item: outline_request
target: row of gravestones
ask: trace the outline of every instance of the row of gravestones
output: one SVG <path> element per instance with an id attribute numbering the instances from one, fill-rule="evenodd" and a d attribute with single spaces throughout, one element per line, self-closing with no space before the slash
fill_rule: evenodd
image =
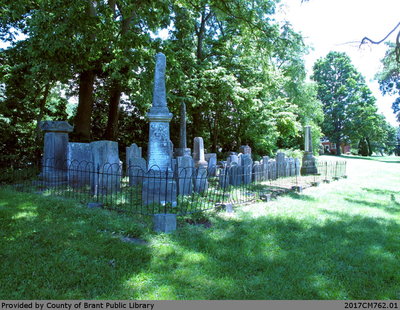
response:
<path id="1" fill-rule="evenodd" d="M 194 139 L 193 158 L 188 151 L 184 156 L 172 157 L 170 167 L 167 171 L 148 166 L 142 155 L 142 149 L 134 143 L 126 149 L 126 174 L 129 178 L 129 185 L 134 186 L 140 184 L 144 184 L 142 195 L 144 205 L 153 202 L 176 201 L 176 195 L 190 195 L 194 192 L 201 193 L 208 189 L 208 178 L 219 175 L 219 187 L 224 188 L 229 185 L 238 185 L 275 179 L 281 177 L 297 175 L 300 173 L 300 164 L 297 159 L 285 158 L 285 153 L 278 153 L 275 160 L 264 156 L 261 162 L 253 162 L 251 155 L 251 148 L 245 145 L 240 148 L 241 154 L 231 153 L 226 161 L 217 162 L 217 157 L 215 153 L 204 154 L 204 144 L 201 136 Z M 99 141 L 88 143 L 80 143 L 68 142 L 68 133 L 71 129 L 66 122 L 45 122 L 42 127 L 46 132 L 42 176 L 47 182 L 56 183 L 65 182 L 74 187 L 86 185 L 90 186 L 92 194 L 106 194 L 115 192 L 120 190 L 122 174 L 122 163 L 119 158 L 117 142 L 109 141 Z M 171 197 L 166 199 L 162 197 Z"/>
<path id="2" fill-rule="evenodd" d="M 172 178 L 177 179 L 178 195 L 189 195 L 193 192 L 204 192 L 208 186 L 207 181 L 208 177 L 216 176 L 218 171 L 220 186 L 248 184 L 252 182 L 257 182 L 276 179 L 282 177 L 300 175 L 300 164 L 299 159 L 287 158 L 284 153 L 278 153 L 276 159 L 270 159 L 265 155 L 260 162 L 252 160 L 250 153 L 244 154 L 231 153 L 225 161 L 217 162 L 216 153 L 204 154 L 205 161 L 200 164 L 194 160 L 190 155 L 180 156 L 172 160 Z M 67 159 L 68 165 L 68 172 L 66 176 L 68 183 L 74 186 L 91 185 L 92 193 L 105 193 L 119 190 L 122 171 L 122 163 L 119 158 L 118 151 L 118 143 L 111 141 L 99 141 L 90 143 L 68 143 Z M 142 156 L 142 148 L 134 144 L 126 148 L 126 174 L 129 178 L 129 184 L 133 186 L 142 183 L 144 178 L 151 178 L 156 179 L 162 176 L 157 174 L 157 169 L 152 169 L 152 174 L 146 176 L 147 168 L 146 160 Z M 47 162 L 44 166 L 46 171 L 51 174 L 54 163 Z M 60 175 L 54 174 L 58 180 L 64 180 Z"/>

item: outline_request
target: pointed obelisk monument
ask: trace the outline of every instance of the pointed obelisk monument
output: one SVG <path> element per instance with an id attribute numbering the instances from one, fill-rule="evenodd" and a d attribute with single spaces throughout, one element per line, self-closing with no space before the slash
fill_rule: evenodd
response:
<path id="1" fill-rule="evenodd" d="M 175 148 L 175 156 L 184 156 L 191 155 L 191 149 L 187 148 L 187 144 L 186 123 L 186 106 L 184 102 L 181 103 L 180 112 L 180 133 L 179 148 Z"/>
<path id="2" fill-rule="evenodd" d="M 311 126 L 305 126 L 305 151 L 302 160 L 301 175 L 318 174 L 318 170 L 316 166 L 316 160 L 314 156 L 313 157 L 312 139 L 311 130 Z"/>
<path id="3" fill-rule="evenodd" d="M 145 205 L 153 203 L 166 205 L 168 203 L 175 207 L 176 203 L 176 182 L 173 178 L 171 159 L 169 122 L 172 120 L 172 114 L 168 109 L 166 99 L 165 73 L 166 69 L 166 56 L 160 52 L 156 56 L 156 63 L 154 77 L 153 99 L 152 106 L 147 116 L 149 120 L 148 166 L 148 171 L 143 184 L 142 199 Z"/>

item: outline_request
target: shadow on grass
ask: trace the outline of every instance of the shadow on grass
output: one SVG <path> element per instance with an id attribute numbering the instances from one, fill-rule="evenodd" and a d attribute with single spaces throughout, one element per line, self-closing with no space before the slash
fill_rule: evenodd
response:
<path id="1" fill-rule="evenodd" d="M 305 194 L 294 192 L 290 192 L 284 195 L 294 199 L 308 201 L 314 201 L 318 200 L 316 198 Z"/>
<path id="2" fill-rule="evenodd" d="M 395 201 L 391 201 L 375 202 L 366 200 L 347 198 L 345 198 L 345 200 L 351 203 L 353 203 L 358 204 L 362 206 L 366 206 L 374 208 L 378 208 L 392 214 L 395 214 L 400 212 L 400 204 Z"/>
<path id="3" fill-rule="evenodd" d="M 107 229 L 118 229 L 114 216 L 101 210 L 88 210 L 52 202 L 45 206 L 39 206 L 44 200 L 37 199 L 26 205 L 27 195 L 14 198 L 11 206 L 0 200 L 1 238 L 0 260 L 3 266 L 0 271 L 1 299 L 241 299 L 400 299 L 399 243 L 398 239 L 399 223 L 387 219 L 352 216 L 342 213 L 323 211 L 329 220 L 307 219 L 296 219 L 288 217 L 262 217 L 254 218 L 249 214 L 240 219 L 234 218 L 214 217 L 212 229 L 186 225 L 171 235 L 152 235 L 149 247 L 125 244 L 102 230 Z"/>
<path id="4" fill-rule="evenodd" d="M 100 209 L 92 210 L 50 198 L 46 199 L 40 196 L 14 193 L 16 195 L 0 198 L 0 260 L 2 268 L 0 270 L 0 299 L 92 299 L 114 298 L 116 292 L 122 291 L 121 281 L 128 274 L 139 271 L 147 267 L 150 260 L 150 251 L 147 247 L 125 243 L 119 240 L 118 234 L 140 235 L 140 230 L 134 225 L 129 225 L 129 219 Z"/>
<path id="5" fill-rule="evenodd" d="M 178 268 L 172 269 L 164 279 L 176 294 L 181 294 L 184 298 L 217 299 L 370 299 L 399 298 L 400 288 L 399 282 L 400 276 L 397 266 L 400 262 L 397 254 L 400 250 L 397 233 L 400 229 L 400 225 L 395 222 L 378 219 L 350 216 L 346 214 L 335 213 L 329 215 L 333 218 L 323 223 L 318 223 L 278 218 L 247 218 L 243 220 L 221 221 L 214 227 L 214 231 L 200 231 L 190 238 L 183 233 L 177 233 L 169 238 L 186 250 L 182 252 L 201 253 L 204 259 L 194 264 L 180 264 Z M 187 288 L 197 287 L 195 293 Z M 183 262 L 185 257 L 178 257 L 178 261 Z"/>

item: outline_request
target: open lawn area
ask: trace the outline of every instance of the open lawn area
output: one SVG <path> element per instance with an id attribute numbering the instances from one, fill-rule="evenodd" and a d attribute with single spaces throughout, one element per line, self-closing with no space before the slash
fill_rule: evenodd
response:
<path id="1" fill-rule="evenodd" d="M 347 162 L 348 178 L 305 190 L 300 194 L 291 194 L 266 203 L 259 203 L 236 208 L 233 215 L 215 211 L 202 216 L 179 219 L 179 229 L 171 234 L 156 234 L 151 231 L 150 218 L 124 215 L 100 209 L 91 209 L 70 201 L 17 192 L 4 188 L 0 190 L 0 299 L 400 299 L 400 157 L 376 157 L 371 160 L 349 156 L 343 157 Z M 141 243 L 123 242 L 122 237 L 138 238 Z M 206 219 L 210 225 L 201 225 Z M 323 159 L 339 158 L 328 156 Z M 194 221 L 199 225 L 187 224 Z"/>

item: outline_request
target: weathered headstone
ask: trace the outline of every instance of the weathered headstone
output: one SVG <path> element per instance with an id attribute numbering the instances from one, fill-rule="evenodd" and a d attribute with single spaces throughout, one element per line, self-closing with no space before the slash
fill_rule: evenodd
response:
<path id="1" fill-rule="evenodd" d="M 133 158 L 142 158 L 142 147 L 138 147 L 137 144 L 133 143 L 130 147 L 126 147 L 126 170 L 128 175 L 129 162 L 130 163 Z"/>
<path id="2" fill-rule="evenodd" d="M 188 155 L 184 155 L 186 156 L 181 156 L 177 157 L 177 166 L 178 188 L 178 194 L 181 195 L 191 195 L 193 191 L 193 185 L 194 163 L 192 157 Z"/>
<path id="3" fill-rule="evenodd" d="M 132 157 L 128 163 L 127 165 L 128 167 L 129 185 L 132 186 L 138 185 L 142 183 L 145 177 L 147 170 L 147 164 L 145 159 L 141 157 Z"/>
<path id="4" fill-rule="evenodd" d="M 193 159 L 196 167 L 202 166 L 203 167 L 207 167 L 207 163 L 205 159 L 204 146 L 204 142 L 202 137 L 195 137 L 194 140 L 193 155 Z"/>
<path id="5" fill-rule="evenodd" d="M 247 154 L 251 155 L 252 151 L 250 146 L 246 145 L 241 145 L 243 146 L 240 146 L 239 152 L 243 154 Z"/>
<path id="6" fill-rule="evenodd" d="M 207 161 L 208 165 L 208 175 L 211 176 L 215 176 L 216 174 L 217 158 L 217 154 L 215 153 L 209 153 L 205 154 L 205 160 Z"/>
<path id="7" fill-rule="evenodd" d="M 261 182 L 263 179 L 263 166 L 259 161 L 255 161 L 253 165 L 253 182 Z"/>
<path id="8" fill-rule="evenodd" d="M 193 180 L 194 184 L 194 191 L 198 193 L 202 193 L 208 189 L 208 179 L 207 166 L 205 166 L 199 165 L 194 171 L 194 176 Z"/>
<path id="9" fill-rule="evenodd" d="M 191 151 L 191 149 L 187 147 L 186 123 L 186 106 L 184 102 L 181 103 L 180 112 L 180 133 L 179 148 L 175 148 L 175 156 L 179 156 L 190 155 Z"/>
<path id="10" fill-rule="evenodd" d="M 284 177 L 285 177 L 285 154 L 282 152 L 278 152 L 276 156 L 276 164 L 277 174 L 277 178 Z"/>
<path id="11" fill-rule="evenodd" d="M 300 160 L 297 158 L 294 159 L 295 171 L 295 175 L 298 176 L 300 175 L 300 169 L 301 167 Z"/>
<path id="12" fill-rule="evenodd" d="M 162 204 L 171 203 L 174 207 L 176 204 L 176 182 L 173 177 L 171 155 L 171 149 L 172 145 L 170 139 L 169 123 L 172 118 L 172 113 L 169 112 L 166 100 L 165 73 L 166 67 L 166 59 L 164 54 L 158 53 L 156 56 L 156 64 L 154 76 L 153 101 L 152 106 L 147 116 L 150 122 L 149 127 L 148 160 L 148 171 L 143 183 L 142 194 L 142 200 L 145 205 L 153 203 Z"/>
<path id="13" fill-rule="evenodd" d="M 44 148 L 42 164 L 43 166 L 41 176 L 44 180 L 52 183 L 67 182 L 67 156 L 69 139 L 68 135 L 74 128 L 65 121 L 42 121 L 40 124 L 40 128 L 44 133 Z"/>
<path id="14" fill-rule="evenodd" d="M 302 160 L 301 175 L 318 174 L 318 170 L 316 166 L 316 161 L 314 156 L 313 155 L 312 141 L 311 128 L 310 126 L 305 126 L 305 151 Z"/>
<path id="15" fill-rule="evenodd" d="M 263 156 L 262 159 L 263 178 L 263 181 L 265 181 L 269 179 L 268 172 L 269 167 L 268 163 L 269 161 L 269 157 L 267 156 Z"/>
<path id="16" fill-rule="evenodd" d="M 121 178 L 122 168 L 119 157 L 118 150 L 118 142 L 103 140 L 103 141 L 90 142 L 91 156 L 91 161 L 93 162 L 94 172 L 91 178 L 91 191 L 93 195 L 104 194 L 108 194 L 119 191 Z"/>
<path id="17" fill-rule="evenodd" d="M 268 163 L 269 166 L 268 171 L 268 175 L 270 180 L 276 180 L 278 178 L 277 171 L 277 167 L 276 160 L 272 159 L 270 159 Z"/>
<path id="18" fill-rule="evenodd" d="M 91 184 L 90 183 L 90 178 L 94 170 L 93 162 L 91 162 L 91 149 L 89 143 L 84 143 L 68 142 L 68 152 L 67 156 L 68 162 L 68 184 L 73 187 L 79 187 Z"/>
<path id="19" fill-rule="evenodd" d="M 241 163 L 243 178 L 243 184 L 250 184 L 252 180 L 252 175 L 253 161 L 250 154 L 243 154 L 239 157 L 241 157 Z"/>

